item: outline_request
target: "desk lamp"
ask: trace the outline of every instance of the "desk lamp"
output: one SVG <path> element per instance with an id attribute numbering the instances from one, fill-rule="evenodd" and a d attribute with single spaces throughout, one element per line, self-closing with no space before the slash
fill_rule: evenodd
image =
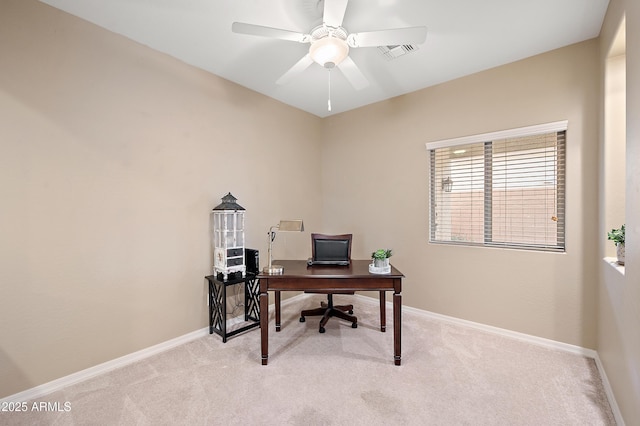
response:
<path id="1" fill-rule="evenodd" d="M 272 244 L 276 236 L 276 232 L 300 232 L 304 231 L 303 220 L 281 220 L 279 224 L 271 227 L 268 234 L 269 241 L 268 256 L 268 265 L 263 268 L 263 273 L 275 275 L 283 273 L 284 267 L 280 265 L 272 265 Z"/>

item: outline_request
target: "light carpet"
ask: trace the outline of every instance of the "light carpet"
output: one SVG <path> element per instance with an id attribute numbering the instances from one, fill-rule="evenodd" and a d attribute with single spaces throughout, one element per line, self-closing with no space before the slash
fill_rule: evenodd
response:
<path id="1" fill-rule="evenodd" d="M 305 323 L 298 322 L 299 310 L 317 306 L 323 298 L 319 294 L 294 298 L 283 305 L 282 332 L 274 332 L 273 305 L 270 309 L 269 365 L 262 366 L 260 360 L 260 331 L 254 329 L 223 342 L 214 334 L 193 341 L 144 360 L 68 387 L 35 401 L 57 403 L 63 410 L 51 412 L 0 413 L 0 424 L 7 425 L 424 425 L 612 425 L 615 423 L 594 359 L 430 318 L 415 312 L 402 311 L 402 366 L 394 366 L 393 358 L 392 310 L 387 311 L 387 333 L 380 332 L 378 306 L 360 297 L 336 296 L 336 302 L 354 301 L 359 328 L 334 318 L 328 322 L 325 334 L 318 334 L 318 318 L 308 317 Z"/>

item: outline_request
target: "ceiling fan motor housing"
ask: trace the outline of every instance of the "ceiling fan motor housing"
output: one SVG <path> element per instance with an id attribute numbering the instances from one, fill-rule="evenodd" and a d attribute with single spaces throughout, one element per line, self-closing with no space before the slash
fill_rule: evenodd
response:
<path id="1" fill-rule="evenodd" d="M 346 41 L 348 34 L 344 28 L 340 27 L 331 27 L 324 25 L 314 28 L 311 32 L 311 45 L 309 49 L 309 54 L 315 62 L 326 68 L 332 68 L 344 60 L 349 55 L 349 46 Z"/>

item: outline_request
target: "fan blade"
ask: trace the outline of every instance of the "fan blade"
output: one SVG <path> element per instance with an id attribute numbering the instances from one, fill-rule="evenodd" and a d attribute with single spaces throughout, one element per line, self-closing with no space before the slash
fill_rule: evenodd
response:
<path id="1" fill-rule="evenodd" d="M 350 47 L 365 47 L 388 46 L 411 44 L 422 44 L 426 40 L 427 28 L 423 26 L 421 27 L 414 27 L 357 33 L 349 34 L 347 41 Z"/>
<path id="2" fill-rule="evenodd" d="M 324 0 L 323 22 L 326 26 L 335 27 L 341 27 L 347 6 L 348 0 Z"/>
<path id="3" fill-rule="evenodd" d="M 301 73 L 313 63 L 313 61 L 308 53 L 295 64 L 279 78 L 275 83 L 279 85 L 284 85 L 288 83 L 291 79 Z"/>
<path id="4" fill-rule="evenodd" d="M 362 72 L 360 70 L 355 63 L 350 57 L 347 57 L 339 64 L 337 66 L 350 83 L 356 90 L 360 90 L 368 86 L 369 82 Z"/>
<path id="5" fill-rule="evenodd" d="M 232 27 L 232 31 L 235 33 L 258 36 L 273 38 L 304 43 L 310 42 L 310 36 L 308 35 L 292 31 L 256 25 L 237 22 L 233 22 Z"/>

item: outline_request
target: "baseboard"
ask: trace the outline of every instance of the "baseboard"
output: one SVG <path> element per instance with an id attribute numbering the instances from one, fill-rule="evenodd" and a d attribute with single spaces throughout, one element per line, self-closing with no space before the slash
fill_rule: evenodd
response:
<path id="1" fill-rule="evenodd" d="M 578 346 L 552 340 L 479 323 L 454 317 L 444 315 L 411 307 L 403 305 L 402 310 L 406 312 L 410 312 L 421 316 L 440 321 L 472 328 L 483 331 L 526 342 L 535 345 L 567 352 L 574 354 L 583 356 L 594 359 L 597 369 L 601 375 L 603 386 L 616 421 L 617 425 L 621 426 L 625 425 L 623 418 L 616 401 L 609 381 L 607 377 L 606 372 L 597 352 L 597 351 Z M 360 301 L 372 304 L 378 305 L 378 299 L 358 294 L 356 294 Z M 388 308 L 392 308 L 392 301 L 386 301 Z"/>
<path id="2" fill-rule="evenodd" d="M 209 327 L 201 329 L 150 347 L 89 368 L 1 399 L 0 403 L 30 401 L 61 389 L 115 369 L 120 368 L 209 334 Z M 513 331 L 440 314 L 403 305 L 402 310 L 440 321 L 472 328 L 491 333 L 519 340 L 540 346 L 564 351 L 594 359 L 602 378 L 603 385 L 617 424 L 621 426 L 625 424 L 613 393 L 604 368 L 596 351 L 552 340 Z M 285 307 L 301 298 L 312 297 L 307 294 L 302 293 L 281 301 L 281 306 Z M 356 293 L 355 297 L 361 302 L 378 305 L 378 299 Z M 392 301 L 387 301 L 387 307 L 392 308 Z"/>
<path id="3" fill-rule="evenodd" d="M 133 363 L 189 342 L 209 334 L 209 326 L 164 342 L 89 368 L 82 370 L 52 381 L 0 399 L 0 403 L 9 402 L 17 402 L 30 401 L 60 390 L 65 387 L 87 380 L 96 376 Z M 286 306 L 307 295 L 302 293 L 287 299 L 281 301 L 281 306 Z M 229 320 L 229 324 L 231 324 L 244 321 L 244 316 L 239 316 Z"/>
<path id="4" fill-rule="evenodd" d="M 615 399 L 615 397 L 603 365 L 597 353 L 596 354 L 595 361 L 598 369 L 601 375 L 601 377 L 607 398 L 610 404 L 617 426 L 626 426 L 620 410 Z"/>
<path id="5" fill-rule="evenodd" d="M 77 372 L 72 374 L 12 395 L 4 398 L 0 399 L 0 403 L 9 402 L 20 402 L 33 400 L 62 389 L 63 388 L 86 380 L 96 376 L 133 363 L 189 342 L 209 334 L 209 326 L 201 329 L 135 352 L 112 360 Z"/>

